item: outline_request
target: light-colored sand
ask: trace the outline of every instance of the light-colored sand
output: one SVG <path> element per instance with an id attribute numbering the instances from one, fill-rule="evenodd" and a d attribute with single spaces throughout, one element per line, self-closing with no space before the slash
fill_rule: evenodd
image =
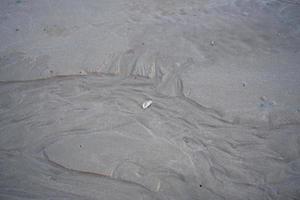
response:
<path id="1" fill-rule="evenodd" d="M 1 0 L 0 8 L 0 199 L 177 199 L 181 200 L 202 199 L 258 199 L 300 199 L 300 12 L 300 2 L 296 0 L 267 0 L 203 1 L 135 0 L 131 1 L 67 0 L 59 1 Z M 152 105 L 143 110 L 142 105 L 146 100 L 152 100 Z"/>

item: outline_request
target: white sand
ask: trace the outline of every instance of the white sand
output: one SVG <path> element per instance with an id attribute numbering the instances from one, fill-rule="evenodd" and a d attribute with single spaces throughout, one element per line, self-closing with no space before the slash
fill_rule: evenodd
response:
<path id="1" fill-rule="evenodd" d="M 0 199 L 170 199 L 174 200 L 241 199 L 300 199 L 300 2 L 296 0 L 238 0 L 232 1 L 200 0 L 127 0 L 123 1 L 85 0 L 38 1 L 34 0 L 0 0 Z M 144 110 L 141 105 L 148 100 L 152 100 L 152 105 Z"/>

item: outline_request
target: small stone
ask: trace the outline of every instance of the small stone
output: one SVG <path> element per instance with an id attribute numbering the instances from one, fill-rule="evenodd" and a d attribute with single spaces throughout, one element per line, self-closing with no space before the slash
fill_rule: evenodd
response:
<path id="1" fill-rule="evenodd" d="M 151 106 L 153 102 L 152 100 L 147 100 L 142 104 L 142 108 L 145 109 Z"/>
<path id="2" fill-rule="evenodd" d="M 18 27 L 16 30 L 17 31 L 19 31 Z"/>
<path id="3" fill-rule="evenodd" d="M 246 83 L 244 81 L 242 84 L 243 87 L 246 87 Z"/>
<path id="4" fill-rule="evenodd" d="M 187 137 L 183 137 L 183 141 L 186 143 L 189 143 L 189 141 Z"/>
<path id="5" fill-rule="evenodd" d="M 263 104 L 262 102 L 259 106 L 262 108 L 266 107 L 265 106 L 264 102 Z"/>
<path id="6" fill-rule="evenodd" d="M 180 15 L 186 15 L 187 14 L 184 9 L 180 9 L 179 12 L 180 10 Z"/>
<path id="7" fill-rule="evenodd" d="M 215 41 L 211 41 L 210 44 L 211 46 L 215 46 Z"/>
<path id="8" fill-rule="evenodd" d="M 79 73 L 81 75 L 87 75 L 87 72 L 84 70 L 80 70 Z"/>
<path id="9" fill-rule="evenodd" d="M 260 100 L 265 102 L 266 100 L 267 102 L 267 97 L 266 96 L 262 96 L 261 95 Z"/>

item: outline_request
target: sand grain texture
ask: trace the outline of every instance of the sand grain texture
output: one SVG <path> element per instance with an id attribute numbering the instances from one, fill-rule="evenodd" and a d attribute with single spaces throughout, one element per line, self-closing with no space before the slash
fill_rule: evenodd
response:
<path id="1" fill-rule="evenodd" d="M 146 1 L 70 1 L 22 1 L 2 0 L 0 6 L 0 199 L 152 199 L 205 200 L 272 199 L 283 200 L 300 198 L 300 43 L 300 7 L 297 1 L 277 1 L 273 0 L 255 1 L 239 0 L 231 1 L 160 1 L 156 0 Z M 152 104 L 146 109 L 142 109 L 142 104 L 151 98 Z"/>

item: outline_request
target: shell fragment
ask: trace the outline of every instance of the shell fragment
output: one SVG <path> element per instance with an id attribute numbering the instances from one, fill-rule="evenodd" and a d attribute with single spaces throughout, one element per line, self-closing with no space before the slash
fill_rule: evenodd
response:
<path id="1" fill-rule="evenodd" d="M 142 104 L 142 108 L 145 109 L 151 106 L 153 102 L 152 100 L 147 100 Z"/>

